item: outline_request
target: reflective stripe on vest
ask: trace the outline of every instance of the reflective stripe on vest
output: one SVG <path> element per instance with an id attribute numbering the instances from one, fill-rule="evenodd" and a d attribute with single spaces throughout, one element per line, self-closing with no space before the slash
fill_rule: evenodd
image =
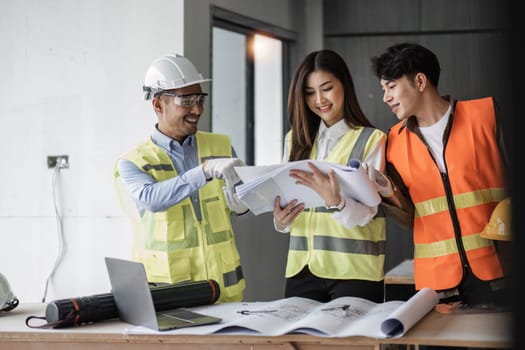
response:
<path id="1" fill-rule="evenodd" d="M 415 251 L 415 258 L 435 258 L 449 254 L 459 253 L 455 239 L 454 237 L 453 239 L 443 240 L 425 244 L 416 244 Z M 476 249 L 482 247 L 489 247 L 492 243 L 487 239 L 483 238 L 478 234 L 472 234 L 474 235 L 464 236 L 463 235 L 462 240 L 465 250 L 469 250 Z"/>
<path id="2" fill-rule="evenodd" d="M 286 271 L 286 277 L 293 277 L 307 264 L 311 272 L 318 277 L 334 279 L 362 279 L 376 281 L 382 280 L 384 275 L 383 269 L 386 246 L 386 224 L 384 216 L 377 216 L 364 227 L 356 226 L 349 230 L 332 218 L 332 214 L 323 207 L 306 210 L 298 216 L 292 225 L 290 235 L 290 241 Z M 371 128 L 350 129 L 340 140 L 325 160 L 346 165 L 350 159 L 357 159 L 362 160 L 379 141 L 386 136 L 382 131 Z M 316 147 L 312 149 L 311 159 L 315 159 Z"/>
<path id="3" fill-rule="evenodd" d="M 198 221 L 190 198 L 186 198 L 174 206 L 164 211 L 154 213 L 146 210 L 135 224 L 134 258 L 144 263 L 150 281 L 172 283 L 190 280 L 215 279 L 221 287 L 219 301 L 241 301 L 245 285 L 240 264 L 240 258 L 236 247 L 231 225 L 230 214 L 222 192 L 223 180 L 212 180 L 199 189 L 199 198 L 202 220 Z M 178 175 L 167 153 L 149 139 L 125 157 L 158 181 L 169 179 Z M 201 163 L 206 159 L 217 157 L 231 157 L 231 145 L 227 136 L 207 133 L 198 131 L 196 135 L 198 156 Z"/>
<path id="4" fill-rule="evenodd" d="M 476 205 L 490 203 L 499 202 L 505 198 L 505 191 L 501 188 L 490 188 L 486 189 L 480 190 L 454 195 L 454 203 L 456 209 L 462 209 L 471 207 Z M 442 196 L 440 197 L 426 200 L 415 204 L 415 215 L 416 217 L 432 215 L 441 212 L 448 212 L 448 205 L 446 196 Z"/>
<path id="5" fill-rule="evenodd" d="M 464 253 L 473 273 L 482 280 L 490 280 L 504 276 L 492 241 L 480 237 L 480 233 L 497 203 L 505 197 L 503 164 L 499 151 L 495 134 L 496 126 L 495 115 L 492 98 L 485 98 L 476 100 L 457 102 L 451 118 L 450 134 L 445 146 L 444 153 L 447 174 L 440 173 L 427 148 L 415 133 L 408 130 L 401 121 L 390 130 L 387 151 L 387 160 L 393 164 L 401 176 L 408 189 L 415 206 L 414 231 L 414 268 L 416 289 L 428 287 L 438 290 L 454 288 L 459 284 L 463 276 L 463 264 L 460 257 Z M 458 236 L 462 245 L 458 246 Z M 470 177 L 463 174 L 475 174 Z"/>
<path id="6" fill-rule="evenodd" d="M 386 241 L 373 242 L 348 238 L 340 238 L 325 236 L 314 236 L 313 249 L 357 254 L 380 255 L 386 253 Z M 308 241 L 307 237 L 290 237 L 290 249 L 308 251 Z"/>

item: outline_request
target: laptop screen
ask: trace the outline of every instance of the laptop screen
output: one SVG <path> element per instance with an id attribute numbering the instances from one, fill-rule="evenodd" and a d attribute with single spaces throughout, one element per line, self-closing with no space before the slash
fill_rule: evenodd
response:
<path id="1" fill-rule="evenodd" d="M 131 261 L 107 257 L 105 259 L 114 298 L 121 319 L 126 322 L 154 329 L 158 329 L 156 314 L 152 297 L 145 270 L 143 264 Z"/>
<path id="2" fill-rule="evenodd" d="M 164 330 L 201 325 L 220 322 L 220 318 L 210 316 L 201 314 L 179 307 L 174 306 L 172 310 L 159 312 L 155 309 L 155 305 L 144 267 L 142 263 L 114 258 L 106 257 L 105 260 L 112 288 L 112 292 L 121 320 L 137 326 L 142 326 L 156 330 Z M 183 294 L 192 293 L 193 289 L 182 290 L 184 284 L 173 285 L 171 292 L 174 296 L 177 292 L 181 296 L 177 299 L 185 299 Z M 209 288 L 213 289 L 213 283 L 211 287 L 207 282 L 200 281 L 200 285 L 206 283 Z M 215 302 L 216 298 L 211 300 L 205 299 L 209 302 Z M 160 288 L 165 292 L 164 287 Z M 186 286 L 190 285 L 186 282 Z"/>

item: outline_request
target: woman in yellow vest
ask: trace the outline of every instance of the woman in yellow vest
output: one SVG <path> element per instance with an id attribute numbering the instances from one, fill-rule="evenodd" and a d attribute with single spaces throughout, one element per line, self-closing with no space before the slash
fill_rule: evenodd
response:
<path id="1" fill-rule="evenodd" d="M 152 63 L 146 74 L 144 85 L 144 98 L 151 101 L 158 120 L 150 137 L 117 160 L 114 174 L 122 205 L 132 221 L 134 232 L 133 259 L 144 264 L 149 281 L 171 283 L 213 279 L 220 285 L 219 302 L 242 301 L 245 284 L 230 220 L 230 212 L 243 213 L 248 209 L 237 200 L 233 187 L 239 180 L 233 168 L 245 164 L 235 157 L 229 136 L 198 131 L 197 124 L 204 107 L 206 93 L 202 93 L 201 84 L 210 80 L 203 77 L 186 57 L 175 54 L 160 57 Z"/>
<path id="2" fill-rule="evenodd" d="M 317 191 L 325 201 L 326 207 L 304 210 L 304 205 L 294 200 L 281 206 L 279 197 L 275 199 L 274 224 L 277 231 L 290 233 L 290 239 L 286 270 L 285 297 L 300 296 L 324 302 L 343 296 L 361 297 L 377 302 L 384 302 L 383 282 L 386 241 L 385 217 L 378 212 L 378 207 L 368 207 L 350 198 L 342 198 L 334 173 L 324 174 L 312 165 L 312 172 L 294 170 L 291 174 L 298 182 Z M 291 130 L 286 136 L 283 161 L 294 161 L 306 159 L 317 159 L 347 165 L 350 159 L 357 159 L 372 169 L 384 170 L 385 133 L 373 127 L 361 110 L 356 96 L 352 78 L 345 62 L 336 52 L 329 50 L 320 50 L 307 55 L 294 74 L 288 95 L 288 111 Z"/>
<path id="3" fill-rule="evenodd" d="M 394 182 L 401 191 L 395 191 L 399 195 L 404 194 L 403 216 L 393 216 L 402 222 L 413 224 L 414 254 L 414 274 L 417 291 L 428 286 L 441 293 L 441 303 L 462 303 L 467 305 L 488 304 L 504 304 L 508 299 L 506 283 L 495 242 L 480 235 L 498 203 L 507 197 L 505 159 L 499 143 L 495 104 L 491 97 L 462 101 L 440 96 L 437 89 L 440 71 L 439 63 L 434 53 L 421 45 L 410 43 L 402 43 L 390 47 L 382 54 L 372 59 L 376 75 L 379 79 L 384 92 L 383 99 L 400 121 L 388 133 L 387 154 L 387 169 Z"/>

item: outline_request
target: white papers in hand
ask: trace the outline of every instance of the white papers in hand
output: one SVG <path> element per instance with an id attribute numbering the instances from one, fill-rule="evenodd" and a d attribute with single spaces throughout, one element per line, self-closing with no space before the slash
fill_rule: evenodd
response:
<path id="1" fill-rule="evenodd" d="M 304 203 L 306 208 L 324 207 L 324 200 L 313 190 L 308 187 L 294 183 L 296 180 L 289 176 L 289 170 L 296 169 L 312 172 L 307 164 L 311 162 L 325 174 L 332 168 L 336 173 L 343 197 L 352 198 L 361 203 L 370 207 L 377 206 L 381 200 L 374 183 L 370 180 L 366 171 L 358 160 L 351 160 L 348 167 L 335 163 L 317 160 L 302 160 L 275 165 L 234 167 L 243 184 L 236 186 L 237 197 L 256 215 L 273 211 L 275 197 L 279 195 L 281 199 L 281 207 L 295 199 L 300 203 Z"/>

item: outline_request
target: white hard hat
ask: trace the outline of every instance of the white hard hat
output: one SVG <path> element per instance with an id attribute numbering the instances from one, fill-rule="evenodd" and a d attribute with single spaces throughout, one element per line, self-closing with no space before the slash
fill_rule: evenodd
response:
<path id="1" fill-rule="evenodd" d="M 0 311 L 9 311 L 15 308 L 19 304 L 19 300 L 16 297 L 11 290 L 10 286 L 5 276 L 0 273 Z"/>
<path id="2" fill-rule="evenodd" d="M 143 89 L 145 100 L 150 100 L 158 93 L 165 90 L 175 89 L 210 81 L 212 79 L 204 79 L 202 75 L 197 70 L 193 63 L 183 56 L 176 54 L 168 54 L 157 59 L 152 63 L 146 73 Z"/>

